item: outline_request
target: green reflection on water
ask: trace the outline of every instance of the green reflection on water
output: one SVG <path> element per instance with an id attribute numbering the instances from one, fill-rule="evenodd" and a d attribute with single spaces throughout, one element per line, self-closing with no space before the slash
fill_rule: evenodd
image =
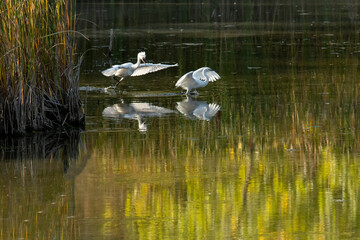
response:
<path id="1" fill-rule="evenodd" d="M 349 0 L 346 4 L 324 2 L 292 1 L 291 4 L 263 4 L 243 3 L 220 5 L 219 11 L 226 12 L 223 20 L 207 17 L 214 9 L 213 3 L 188 5 L 154 4 L 79 4 L 83 17 L 98 23 L 96 29 L 83 25 L 92 41 L 80 43 L 84 50 L 94 46 L 97 50 L 85 54 L 81 85 L 94 87 L 98 90 L 114 83 L 99 73 L 111 63 L 100 51 L 106 54 L 110 27 L 114 28 L 115 36 L 112 60 L 115 64 L 131 60 L 139 50 L 146 50 L 149 62 L 179 63 L 179 67 L 138 78 L 128 79 L 120 86 L 121 91 L 110 94 L 97 91 L 82 91 L 87 117 L 87 129 L 69 149 L 80 149 L 69 161 L 63 158 L 63 146 L 50 156 L 32 157 L 20 154 L 17 161 L 7 155 L 2 158 L 1 198 L 2 224 L 1 237 L 5 239 L 55 236 L 59 239 L 151 239 L 323 239 L 356 238 L 359 234 L 359 114 L 357 109 L 359 94 L 357 5 Z M 200 96 L 191 100 L 209 104 L 215 103 L 222 108 L 207 122 L 191 115 L 184 115 L 177 107 L 186 100 L 173 85 L 182 74 L 201 66 L 210 66 L 221 75 L 222 79 L 199 90 Z M 131 106 L 135 103 L 152 105 L 167 110 L 167 114 L 143 115 L 148 130 L 139 132 L 138 121 L 133 116 L 121 115 L 114 117 L 103 116 L 104 109 L 117 105 Z M 139 18 L 140 13 L 158 17 Z M 64 161 L 69 168 L 64 172 Z M 234 8 L 239 12 L 232 15 Z"/>

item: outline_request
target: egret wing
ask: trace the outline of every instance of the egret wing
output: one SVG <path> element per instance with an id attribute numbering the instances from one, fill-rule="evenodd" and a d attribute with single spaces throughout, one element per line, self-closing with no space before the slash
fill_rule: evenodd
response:
<path id="1" fill-rule="evenodd" d="M 105 70 L 101 72 L 104 76 L 109 77 L 115 75 L 115 74 L 119 69 L 121 65 L 113 65 L 112 67 Z"/>
<path id="2" fill-rule="evenodd" d="M 201 68 L 200 68 L 195 71 L 194 70 L 193 76 L 194 78 L 199 79 L 204 81 L 208 78 L 210 82 L 213 82 L 221 78 L 217 73 L 210 68 L 208 67 L 203 67 Z"/>
<path id="3" fill-rule="evenodd" d="M 207 107 L 203 105 L 201 105 L 193 111 L 193 115 L 197 117 L 198 119 L 203 120 L 207 120 L 205 115 L 207 110 Z"/>
<path id="4" fill-rule="evenodd" d="M 192 119 L 193 117 L 193 109 L 189 109 L 187 105 L 181 104 L 184 102 L 178 102 L 176 106 L 176 109 L 182 114 L 187 117 Z"/>
<path id="5" fill-rule="evenodd" d="M 130 104 L 139 115 L 159 115 L 171 113 L 174 113 L 175 111 L 165 108 L 153 105 L 149 103 L 132 103 Z"/>
<path id="6" fill-rule="evenodd" d="M 134 109 L 130 106 L 127 104 L 115 104 L 111 106 L 105 108 L 102 113 L 104 116 L 119 115 L 132 114 L 134 113 Z"/>
<path id="7" fill-rule="evenodd" d="M 221 107 L 218 105 L 214 103 L 212 103 L 206 106 L 204 105 L 200 106 L 194 110 L 193 114 L 199 119 L 204 120 L 210 121 L 216 114 L 220 109 Z"/>
<path id="8" fill-rule="evenodd" d="M 211 119 L 211 118 L 215 116 L 217 112 L 221 109 L 221 106 L 217 105 L 219 104 L 212 103 L 208 105 L 208 109 L 209 108 L 207 112 L 206 113 L 207 118 Z"/>
<path id="9" fill-rule="evenodd" d="M 109 116 L 118 115 L 119 113 L 116 108 L 117 107 L 112 106 L 108 106 L 110 107 L 106 107 L 103 111 L 102 114 L 105 116 Z"/>
<path id="10" fill-rule="evenodd" d="M 140 64 L 135 70 L 132 74 L 131 76 L 139 76 L 154 72 L 171 67 L 175 67 L 179 65 L 177 64 L 170 65 L 164 64 L 155 64 L 148 63 L 144 64 Z"/>
<path id="11" fill-rule="evenodd" d="M 192 75 L 193 75 L 193 71 L 191 71 L 185 74 L 176 82 L 175 87 L 181 87 L 179 86 L 186 87 L 192 87 L 195 83 L 196 85 L 196 83 L 193 78 Z"/>

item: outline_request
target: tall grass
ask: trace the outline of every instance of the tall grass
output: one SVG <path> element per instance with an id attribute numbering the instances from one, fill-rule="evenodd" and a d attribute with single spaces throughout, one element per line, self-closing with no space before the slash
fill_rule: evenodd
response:
<path id="1" fill-rule="evenodd" d="M 76 20 L 75 11 L 75 2 L 67 0 L 54 1 L 40 0 L 23 1 L 19 0 L 3 0 L 0 4 L 0 107 L 0 134 L 23 134 L 29 131 L 54 128 L 66 125 L 78 125 L 84 123 L 84 115 L 82 110 L 78 88 L 80 59 L 77 61 L 75 55 L 75 24 Z"/>

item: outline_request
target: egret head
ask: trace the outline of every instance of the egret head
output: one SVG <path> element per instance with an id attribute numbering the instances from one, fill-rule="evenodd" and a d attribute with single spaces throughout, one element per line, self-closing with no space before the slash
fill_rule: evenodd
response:
<path id="1" fill-rule="evenodd" d="M 145 121 L 142 120 L 140 115 L 136 114 L 134 118 L 138 120 L 138 130 L 142 133 L 146 133 L 147 131 L 147 123 L 146 125 Z"/>
<path id="2" fill-rule="evenodd" d="M 139 52 L 138 55 L 138 59 L 139 59 L 143 62 L 145 63 L 146 53 L 144 52 Z"/>

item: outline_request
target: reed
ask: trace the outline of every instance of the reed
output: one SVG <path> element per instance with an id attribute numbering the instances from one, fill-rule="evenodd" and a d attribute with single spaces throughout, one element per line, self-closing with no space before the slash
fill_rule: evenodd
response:
<path id="1" fill-rule="evenodd" d="M 84 125 L 84 115 L 82 110 L 78 87 L 81 58 L 76 59 L 75 25 L 76 21 L 75 10 L 75 2 L 66 0 L 57 1 L 39 0 L 22 1 L 18 0 L 3 0 L 0 4 L 0 107 L 0 134 L 24 134 L 29 131 L 58 128 L 67 125 Z"/>

